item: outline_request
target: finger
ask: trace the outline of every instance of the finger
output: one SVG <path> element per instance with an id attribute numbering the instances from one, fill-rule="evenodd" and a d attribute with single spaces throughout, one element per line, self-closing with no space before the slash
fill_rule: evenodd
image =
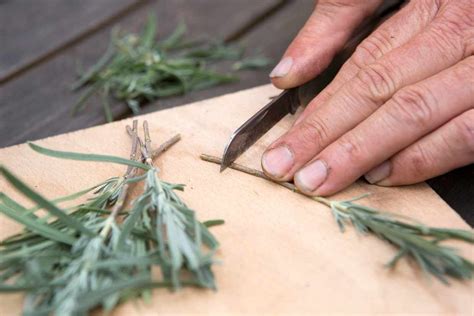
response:
<path id="1" fill-rule="evenodd" d="M 466 165 L 474 163 L 474 110 L 471 109 L 450 121 L 437 130 L 421 139 L 414 144 L 406 148 L 391 158 L 365 174 L 366 180 L 371 183 L 384 186 L 404 185 L 418 183 Z"/>
<path id="2" fill-rule="evenodd" d="M 324 69 L 325 69 L 335 55 L 344 45 L 353 31 L 360 23 L 364 18 L 374 12 L 381 0 L 358 1 L 352 0 L 341 0 L 339 1 L 329 0 L 320 1 L 306 23 L 288 48 L 278 65 L 274 68 L 270 74 L 273 84 L 279 88 L 285 89 L 297 86 L 313 78 Z"/>
<path id="3" fill-rule="evenodd" d="M 393 50 L 384 56 L 378 61 L 364 68 L 358 72 L 357 76 L 342 87 L 326 102 L 317 108 L 304 120 L 292 128 L 272 145 L 270 149 L 282 146 L 288 149 L 292 154 L 292 159 L 280 160 L 285 163 L 272 163 L 278 159 L 266 159 L 266 153 L 262 159 L 262 165 L 265 171 L 269 176 L 279 180 L 286 180 L 291 179 L 295 172 L 327 146 L 368 117 L 390 98 L 396 91 L 408 85 L 415 83 L 455 64 L 465 56 L 472 54 L 473 45 L 469 51 L 464 45 L 463 31 L 467 26 L 464 21 L 456 24 L 456 30 L 447 22 L 433 22 L 440 17 L 437 16 L 427 29 L 423 31 L 407 43 Z M 429 55 L 428 62 L 419 62 L 427 59 Z"/>
<path id="4" fill-rule="evenodd" d="M 295 184 L 306 194 L 326 195 L 334 193 L 349 185 L 362 175 L 427 134 L 451 119 L 472 108 L 474 96 L 474 80 L 471 73 L 474 68 L 474 55 L 452 67 L 415 85 L 404 88 L 396 94 L 376 112 L 352 130 L 348 132 L 321 152 L 314 160 L 296 173 L 295 178 Z"/>
<path id="5" fill-rule="evenodd" d="M 330 84 L 308 105 L 295 122 L 296 125 L 313 112 L 315 108 L 325 102 L 341 87 L 347 82 L 356 76 L 361 69 L 375 62 L 390 51 L 403 45 L 423 30 L 436 15 L 438 7 L 431 1 L 411 1 L 386 21 L 381 24 L 373 33 L 360 43 L 353 55 L 350 57 Z"/>

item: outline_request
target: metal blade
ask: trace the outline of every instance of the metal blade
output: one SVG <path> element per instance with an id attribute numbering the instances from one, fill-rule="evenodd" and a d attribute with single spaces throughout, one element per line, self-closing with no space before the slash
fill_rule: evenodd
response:
<path id="1" fill-rule="evenodd" d="M 283 92 L 255 114 L 233 133 L 230 140 L 225 149 L 221 166 L 221 172 L 232 163 L 232 162 L 252 145 L 273 126 L 289 113 L 293 113 L 295 109 L 299 106 L 299 102 L 297 94 L 297 90 L 291 89 Z"/>

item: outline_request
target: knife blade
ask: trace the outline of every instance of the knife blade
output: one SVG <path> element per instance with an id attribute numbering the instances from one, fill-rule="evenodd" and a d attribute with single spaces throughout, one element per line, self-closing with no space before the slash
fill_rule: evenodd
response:
<path id="1" fill-rule="evenodd" d="M 353 53 L 360 42 L 369 35 L 382 20 L 391 13 L 398 9 L 403 1 L 397 0 L 386 0 L 371 17 L 367 20 L 355 31 L 351 40 L 347 43 L 342 51 L 336 55 L 329 66 L 320 74 L 312 80 L 300 86 L 291 89 L 285 90 L 250 118 L 237 129 L 233 133 L 225 148 L 221 165 L 220 172 L 224 170 L 236 159 L 259 139 L 278 122 L 289 113 L 294 114 L 299 106 L 305 106 L 334 79 L 337 73 L 344 63 Z"/>

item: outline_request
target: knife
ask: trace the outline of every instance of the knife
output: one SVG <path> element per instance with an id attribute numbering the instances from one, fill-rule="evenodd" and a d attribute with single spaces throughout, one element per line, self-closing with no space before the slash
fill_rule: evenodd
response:
<path id="1" fill-rule="evenodd" d="M 241 126 L 233 132 L 228 143 L 225 148 L 221 165 L 220 172 L 224 170 L 278 122 L 289 113 L 294 114 L 299 106 L 305 106 L 320 92 L 331 82 L 343 64 L 352 54 L 360 42 L 369 35 L 382 20 L 390 14 L 398 9 L 403 1 L 397 0 L 390 1 L 386 0 L 381 5 L 375 13 L 358 27 L 350 41 L 347 43 L 342 51 L 336 55 L 330 65 L 314 79 L 298 87 L 290 89 L 284 91 L 256 113 Z"/>

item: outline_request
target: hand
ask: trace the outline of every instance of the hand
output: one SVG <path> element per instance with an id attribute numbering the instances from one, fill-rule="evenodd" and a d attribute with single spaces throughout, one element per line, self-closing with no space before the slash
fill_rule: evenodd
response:
<path id="1" fill-rule="evenodd" d="M 293 179 L 300 190 L 309 195 L 330 195 L 346 187 L 363 175 L 371 183 L 386 186 L 402 185 L 416 183 L 474 162 L 474 0 L 412 0 L 382 24 L 359 46 L 334 79 L 307 107 L 289 131 L 270 146 L 262 157 L 262 166 L 267 175 L 277 180 L 286 181 Z M 323 70 L 348 39 L 356 26 L 373 12 L 382 1 L 326 0 L 319 2 L 308 21 L 288 48 L 282 59 L 269 76 L 276 87 L 285 88 L 297 86 L 313 78 Z"/>

